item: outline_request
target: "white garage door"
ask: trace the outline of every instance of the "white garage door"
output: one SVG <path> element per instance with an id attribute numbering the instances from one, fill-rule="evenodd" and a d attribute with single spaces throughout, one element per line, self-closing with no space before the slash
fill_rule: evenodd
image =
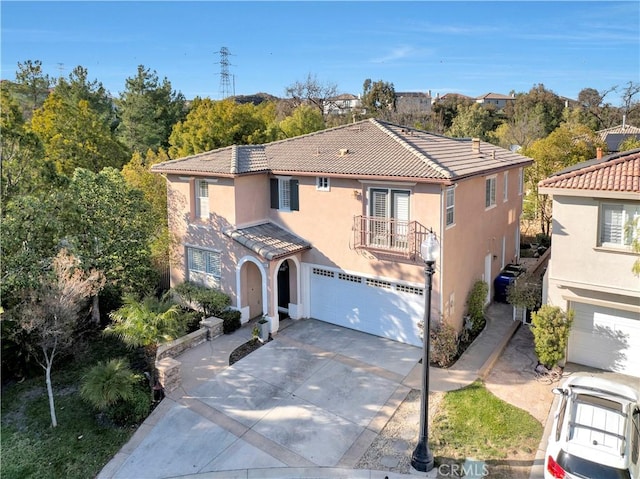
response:
<path id="1" fill-rule="evenodd" d="M 575 316 L 569 340 L 568 355 L 568 361 L 597 368 L 640 377 L 640 318 L 637 313 L 581 303 L 571 302 L 571 308 L 575 310 Z"/>
<path id="2" fill-rule="evenodd" d="M 349 274 L 336 270 L 314 267 L 310 271 L 310 317 L 323 321 L 418 346 L 422 345 L 419 333 L 418 322 L 422 319 L 424 312 L 424 288 L 410 286 L 388 281 Z"/>

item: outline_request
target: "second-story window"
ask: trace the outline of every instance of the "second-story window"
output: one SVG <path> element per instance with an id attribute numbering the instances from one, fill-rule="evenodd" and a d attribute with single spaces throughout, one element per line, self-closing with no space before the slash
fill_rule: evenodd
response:
<path id="1" fill-rule="evenodd" d="M 455 205 L 455 187 L 451 186 L 446 189 L 446 226 L 454 225 L 455 219 L 454 211 Z"/>
<path id="2" fill-rule="evenodd" d="M 203 219 L 208 219 L 209 215 L 209 201 L 208 184 L 206 180 L 196 180 L 196 217 Z"/>
<path id="3" fill-rule="evenodd" d="M 330 191 L 330 182 L 328 177 L 317 177 L 316 180 L 316 189 L 319 191 Z"/>
<path id="4" fill-rule="evenodd" d="M 520 168 L 518 174 L 518 194 L 522 196 L 524 189 L 524 175 L 523 168 Z"/>
<path id="5" fill-rule="evenodd" d="M 640 219 L 640 205 L 626 204 L 601 204 L 600 221 L 599 228 L 600 232 L 599 245 L 606 247 L 614 247 L 622 248 L 629 247 L 633 241 L 637 231 L 634 226 Z"/>
<path id="6" fill-rule="evenodd" d="M 509 178 L 508 171 L 504 171 L 503 184 L 503 200 L 504 202 L 508 201 L 508 180 Z"/>
<path id="7" fill-rule="evenodd" d="M 271 208 L 280 210 L 281 211 L 299 211 L 299 192 L 298 181 L 290 178 L 271 178 L 270 182 Z"/>
<path id="8" fill-rule="evenodd" d="M 485 189 L 485 207 L 488 208 L 492 207 L 496 205 L 496 176 L 486 178 Z"/>

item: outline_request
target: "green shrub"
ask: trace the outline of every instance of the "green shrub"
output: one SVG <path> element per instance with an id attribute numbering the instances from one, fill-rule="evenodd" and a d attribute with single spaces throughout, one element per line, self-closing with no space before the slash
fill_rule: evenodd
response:
<path id="1" fill-rule="evenodd" d="M 538 245 L 547 248 L 551 245 L 551 240 L 550 236 L 544 233 L 539 233 L 537 234 L 536 235 L 536 241 Z"/>
<path id="2" fill-rule="evenodd" d="M 565 313 L 562 309 L 556 306 L 544 305 L 536 312 L 532 313 L 532 331 L 534 338 L 534 345 L 536 354 L 540 362 L 550 370 L 554 367 L 564 358 L 574 314 L 574 310 L 569 310 Z"/>
<path id="3" fill-rule="evenodd" d="M 80 390 L 81 397 L 88 402 L 95 408 L 99 410 L 104 410 L 120 401 L 127 401 L 133 398 L 135 384 L 139 381 L 139 377 L 130 369 L 127 361 L 123 357 L 105 362 L 100 362 L 94 366 L 87 372 L 83 378 Z"/>
<path id="4" fill-rule="evenodd" d="M 218 317 L 230 306 L 231 300 L 228 295 L 219 290 L 211 289 L 201 285 L 190 282 L 185 282 L 175 287 L 174 291 L 181 296 L 186 306 L 193 306 L 199 308 L 205 317 L 215 316 Z"/>
<path id="5" fill-rule="evenodd" d="M 229 334 L 235 331 L 241 327 L 241 315 L 240 311 L 234 310 L 226 310 L 218 315 L 223 321 L 223 334 Z"/>
<path id="6" fill-rule="evenodd" d="M 116 424 L 120 426 L 132 426 L 141 423 L 148 415 L 151 408 L 151 398 L 149 392 L 149 386 L 146 380 L 135 385 L 131 396 L 128 400 L 118 401 L 107 408 L 106 413 L 107 417 Z"/>
<path id="7" fill-rule="evenodd" d="M 488 291 L 488 287 L 487 283 L 479 279 L 473 286 L 468 296 L 466 306 L 467 304 L 467 311 L 472 323 L 472 333 L 476 333 L 482 330 L 485 324 L 484 309 L 485 301 Z"/>
<path id="8" fill-rule="evenodd" d="M 507 302 L 517 307 L 525 308 L 531 311 L 535 311 L 541 306 L 542 298 L 542 285 L 539 279 L 532 277 L 530 274 L 526 273 L 519 277 L 507 287 Z"/>
<path id="9" fill-rule="evenodd" d="M 432 362 L 442 367 L 446 367 L 450 365 L 455 358 L 458 350 L 458 341 L 455 328 L 444 321 L 431 328 L 430 335 L 430 357 Z"/>

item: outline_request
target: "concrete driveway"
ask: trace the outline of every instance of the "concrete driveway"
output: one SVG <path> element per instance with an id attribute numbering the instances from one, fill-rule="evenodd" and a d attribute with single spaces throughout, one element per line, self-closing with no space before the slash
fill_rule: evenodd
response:
<path id="1" fill-rule="evenodd" d="M 313 320 L 292 321 L 277 337 L 240 361 L 208 378 L 204 374 L 197 380 L 185 377 L 190 389 L 165 399 L 159 407 L 145 423 L 130 442 L 101 474 L 100 478 L 165 478 L 206 472 L 285 467 L 353 467 L 411 389 L 403 381 L 421 358 L 422 349 Z"/>

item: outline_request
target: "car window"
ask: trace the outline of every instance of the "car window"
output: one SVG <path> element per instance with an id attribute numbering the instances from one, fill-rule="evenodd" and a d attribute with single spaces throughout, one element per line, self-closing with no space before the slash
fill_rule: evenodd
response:
<path id="1" fill-rule="evenodd" d="M 558 418 L 556 428 L 556 433 L 555 440 L 558 441 L 560 440 L 564 419 L 566 408 L 567 400 L 567 396 L 563 394 L 562 398 L 561 403 L 558 414 Z"/>
<path id="2" fill-rule="evenodd" d="M 636 409 L 633 413 L 632 423 L 631 440 L 631 458 L 633 463 L 637 465 L 638 461 L 640 452 L 640 410 Z"/>
<path id="3" fill-rule="evenodd" d="M 603 465 L 569 454 L 562 450 L 558 456 L 558 464 L 567 472 L 581 477 L 603 479 L 631 479 L 629 470 L 622 470 Z"/>

